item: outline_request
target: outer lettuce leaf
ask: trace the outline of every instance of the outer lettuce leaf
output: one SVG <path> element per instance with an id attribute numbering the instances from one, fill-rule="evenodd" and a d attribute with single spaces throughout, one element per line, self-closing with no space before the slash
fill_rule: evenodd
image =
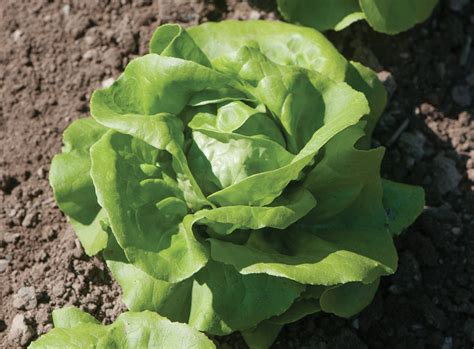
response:
<path id="1" fill-rule="evenodd" d="M 382 205 L 382 189 L 380 175 L 380 165 L 385 151 L 382 147 L 369 150 L 359 150 L 354 147 L 355 143 L 364 135 L 362 128 L 354 126 L 340 133 L 328 142 L 324 156 L 307 176 L 304 185 L 316 198 L 318 203 L 311 215 L 318 222 L 325 222 L 339 215 L 339 222 L 347 222 L 346 226 L 353 226 L 359 216 L 364 220 L 360 226 L 372 226 L 374 221 L 379 228 L 384 229 L 385 217 Z M 366 207 L 364 202 L 360 207 L 355 204 L 359 198 L 367 192 L 374 194 L 366 201 L 370 206 L 363 212 L 365 216 L 360 214 L 360 210 Z"/>
<path id="2" fill-rule="evenodd" d="M 266 319 L 279 314 L 287 310 L 305 287 L 285 279 L 272 277 L 264 274 L 254 275 L 241 275 L 234 268 L 213 262 L 205 266 L 200 272 L 196 274 L 194 282 L 190 279 L 175 284 L 156 279 L 129 263 L 119 246 L 113 244 L 113 239 L 109 239 L 109 245 L 105 254 L 108 266 L 124 291 L 124 302 L 128 308 L 134 311 L 148 310 L 157 311 L 175 321 L 187 321 L 195 327 L 206 332 L 222 335 L 254 326 Z M 295 200 L 294 204 L 301 205 L 299 201 L 306 201 L 307 192 L 302 194 L 298 193 L 290 198 Z M 202 219 L 199 211 L 193 220 Z M 244 303 L 238 300 L 245 295 Z M 277 288 L 280 292 L 271 292 Z M 235 308 L 228 305 L 235 304 Z"/>
<path id="3" fill-rule="evenodd" d="M 380 179 L 380 168 L 384 150 L 380 148 L 369 150 L 359 150 L 355 146 L 364 134 L 361 128 L 352 127 L 340 133 L 329 142 L 324 156 L 307 177 L 304 185 L 316 198 L 318 204 L 305 220 L 309 222 L 324 222 L 329 225 L 338 225 L 342 224 L 347 227 L 371 227 L 381 231 L 389 230 L 393 235 L 398 235 L 402 230 L 411 224 L 422 211 L 424 206 L 424 192 L 422 188 Z M 341 188 L 336 192 L 326 190 L 334 187 Z"/>
<path id="4" fill-rule="evenodd" d="M 364 18 L 359 5 L 358 0 L 278 0 L 277 2 L 279 11 L 287 21 L 297 23 L 306 26 L 312 27 L 318 30 L 323 31 L 331 29 L 341 30 L 356 21 Z"/>
<path id="5" fill-rule="evenodd" d="M 283 278 L 273 277 L 265 274 L 243 275 L 237 272 L 233 267 L 210 261 L 207 266 L 196 275 L 193 289 L 191 313 L 189 323 L 199 330 L 218 335 L 224 335 L 237 330 L 241 330 L 253 327 L 265 319 L 285 312 L 302 291 L 304 286 Z"/>
<path id="6" fill-rule="evenodd" d="M 278 316 L 272 317 L 271 319 L 262 321 L 259 325 L 252 329 L 242 331 L 242 335 L 249 348 L 254 349 L 265 349 L 271 346 L 278 336 L 283 326 L 285 325 L 299 320 L 307 315 L 313 314 L 319 312 L 321 309 L 318 299 L 298 299 L 293 304 L 286 312 Z"/>
<path id="7" fill-rule="evenodd" d="M 380 279 L 376 279 L 374 282 L 367 284 L 357 282 L 349 283 L 331 288 L 325 291 L 321 296 L 320 301 L 321 309 L 325 312 L 334 314 L 338 316 L 348 318 L 358 313 L 370 304 L 372 301 L 378 288 Z"/>
<path id="8" fill-rule="evenodd" d="M 75 307 L 71 306 L 64 308 L 54 310 L 52 315 L 55 328 L 50 331 L 29 345 L 28 349 L 75 348 L 79 349 L 88 348 L 95 348 L 100 338 L 107 334 L 107 327 L 102 325 L 93 317 L 87 313 L 83 312 Z"/>
<path id="9" fill-rule="evenodd" d="M 322 31 L 330 29 L 341 30 L 358 20 L 365 19 L 374 30 L 388 34 L 396 34 L 409 29 L 418 23 L 425 21 L 431 14 L 438 1 L 436 0 L 419 0 L 415 1 L 409 0 L 277 0 L 278 6 L 280 12 L 286 20 L 315 28 Z"/>
<path id="10" fill-rule="evenodd" d="M 64 329 L 65 328 L 55 328 L 29 345 L 28 349 L 58 349 L 69 348 L 73 349 L 94 348 L 98 348 L 97 344 L 102 337 L 106 335 L 107 331 L 101 325 L 89 324 L 82 324 L 76 327 Z"/>
<path id="11" fill-rule="evenodd" d="M 287 232 L 281 233 L 276 231 L 266 232 L 257 231 L 252 233 L 246 244 L 239 245 L 210 238 L 211 246 L 211 256 L 213 260 L 232 265 L 242 274 L 264 273 L 275 276 L 287 278 L 303 284 L 320 285 L 336 285 L 342 283 L 358 281 L 369 283 L 381 276 L 394 273 L 397 265 L 397 255 L 389 233 L 368 228 L 341 228 L 333 227 L 327 228 L 319 227 L 312 230 L 310 226 L 299 225 Z"/>
<path id="12" fill-rule="evenodd" d="M 304 289 L 304 286 L 286 279 L 269 276 L 264 274 L 252 275 L 242 275 L 233 268 L 216 262 L 209 262 L 195 277 L 176 284 L 167 283 L 142 272 L 129 263 L 109 260 L 108 266 L 124 291 L 124 303 L 133 311 L 151 310 L 164 314 L 174 321 L 183 321 L 188 322 L 194 327 L 205 332 L 219 335 L 223 335 L 236 331 L 250 328 L 265 320 L 285 312 Z"/>
<path id="13" fill-rule="evenodd" d="M 143 311 L 145 312 L 137 313 L 130 312 L 122 314 L 111 327 L 108 335 L 101 338 L 98 343 L 98 347 L 103 348 L 156 348 L 173 349 L 177 348 L 202 349 L 215 349 L 215 344 L 204 335 L 187 325 L 170 321 L 153 312 Z"/>
<path id="14" fill-rule="evenodd" d="M 266 349 L 270 347 L 272 343 L 276 340 L 283 326 L 278 324 L 271 323 L 267 321 L 264 321 L 255 328 L 247 331 L 242 331 L 242 335 L 245 341 L 250 349 Z"/>
<path id="15" fill-rule="evenodd" d="M 72 226 L 87 255 L 92 256 L 103 250 L 107 246 L 108 236 L 104 231 L 101 226 L 102 222 L 107 219 L 106 214 L 104 210 L 100 210 L 95 217 L 93 221 L 89 224 L 82 224 L 78 221 L 71 218 L 69 219 Z"/>
<path id="16" fill-rule="evenodd" d="M 51 331 L 30 345 L 29 349 L 56 348 L 75 348 L 79 349 L 88 348 L 172 348 L 214 349 L 215 345 L 202 334 L 184 324 L 171 322 L 158 314 L 146 311 L 139 313 L 128 312 L 120 315 L 114 323 L 107 326 L 101 325 L 89 315 L 74 307 L 54 311 L 53 316 L 56 328 Z M 67 327 L 61 326 L 65 318 L 70 318 Z M 58 317 L 60 323 L 56 323 Z"/>
<path id="17" fill-rule="evenodd" d="M 105 247 L 107 243 L 107 235 L 100 228 L 100 220 L 104 218 L 104 214 L 100 210 L 90 172 L 91 163 L 89 151 L 91 146 L 100 139 L 107 130 L 91 118 L 85 118 L 73 122 L 65 131 L 63 137 L 64 146 L 62 153 L 55 156 L 52 162 L 49 179 L 53 190 L 56 201 L 61 210 L 68 216 L 87 254 L 94 255 Z"/>
<path id="18" fill-rule="evenodd" d="M 363 11 L 370 26 L 377 31 L 389 34 L 396 34 L 409 29 L 413 26 L 424 21 L 430 16 L 438 1 L 436 0 L 419 0 L 415 1 L 409 0 L 396 0 L 391 1 L 385 0 L 359 0 L 360 6 Z"/>
<path id="19" fill-rule="evenodd" d="M 72 328 L 78 326 L 82 324 L 101 324 L 93 316 L 80 310 L 75 307 L 72 306 L 68 307 L 54 310 L 52 315 L 55 328 Z"/>
<path id="20" fill-rule="evenodd" d="M 268 320 L 269 323 L 283 325 L 298 321 L 308 315 L 314 314 L 322 310 L 321 309 L 319 299 L 306 299 L 302 298 L 296 300 L 288 310 L 284 313 L 278 316 L 273 317 Z"/>
<path id="21" fill-rule="evenodd" d="M 147 273 L 165 281 L 176 282 L 186 279 L 204 266 L 208 259 L 205 247 L 195 239 L 190 225 L 183 221 L 187 211 L 186 203 L 176 196 L 178 186 L 164 176 L 160 168 L 154 165 L 158 159 L 159 150 L 131 136 L 110 131 L 91 148 L 92 166 L 91 172 L 100 204 L 106 210 L 112 230 L 118 243 L 123 249 L 129 261 Z"/>
<path id="22" fill-rule="evenodd" d="M 387 214 L 387 221 L 390 232 L 394 235 L 399 235 L 403 230 L 413 223 L 418 216 L 423 210 L 425 204 L 424 193 L 422 188 L 415 186 L 408 185 L 387 180 L 382 180 L 383 192 L 383 204 Z"/>
<path id="23" fill-rule="evenodd" d="M 363 138 L 358 141 L 358 146 L 364 149 L 369 149 L 371 145 L 371 140 L 373 131 L 387 103 L 387 94 L 382 84 L 375 73 L 370 69 L 356 62 L 350 62 L 346 71 L 346 82 L 353 88 L 363 93 L 368 101 L 371 112 L 362 119 L 366 122 L 364 128 L 365 134 Z"/>
<path id="24" fill-rule="evenodd" d="M 217 23 L 205 23 L 201 25 L 189 28 L 188 32 L 195 42 L 203 51 L 213 64 L 217 58 L 234 54 L 243 47 L 252 44 L 273 62 L 283 65 L 299 66 L 322 73 L 329 78 L 341 82 L 344 78 L 347 61 L 322 34 L 310 28 L 301 27 L 275 21 L 234 21 L 230 20 Z"/>
<path id="25" fill-rule="evenodd" d="M 181 282 L 175 283 L 171 283 L 157 279 L 146 273 L 129 262 L 126 257 L 122 249 L 112 235 L 104 254 L 108 266 L 113 276 L 122 288 L 123 296 L 122 300 L 129 310 L 134 311 L 140 311 L 147 310 L 156 312 L 168 318 L 173 321 L 184 322 L 188 322 L 191 302 L 192 279 L 187 279 Z"/>
<path id="26" fill-rule="evenodd" d="M 155 278 L 135 267 L 127 261 L 120 261 L 108 260 L 107 264 L 115 278 L 123 290 L 123 296 L 122 300 L 131 311 L 137 311 L 148 310 L 157 312 L 169 318 L 174 321 L 187 322 L 189 318 L 192 284 L 191 278 L 178 283 L 170 283 Z"/>

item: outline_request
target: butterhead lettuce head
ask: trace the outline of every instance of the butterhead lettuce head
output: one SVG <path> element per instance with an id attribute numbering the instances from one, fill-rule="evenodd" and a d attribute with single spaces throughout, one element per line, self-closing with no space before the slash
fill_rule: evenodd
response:
<path id="1" fill-rule="evenodd" d="M 91 255 L 101 252 L 114 276 L 123 289 L 123 300 L 131 311 L 154 311 L 174 321 L 186 322 L 196 329 L 212 335 L 225 335 L 239 330 L 251 347 L 267 347 L 275 338 L 282 326 L 306 315 L 323 311 L 347 318 L 355 314 L 372 301 L 381 276 L 395 273 L 398 261 L 392 238 L 415 219 L 423 207 L 423 190 L 380 178 L 380 166 L 384 153 L 384 148 L 370 149 L 371 134 L 386 102 L 385 91 L 373 72 L 360 64 L 346 61 L 318 31 L 277 22 L 228 22 L 202 24 L 186 30 L 176 24 L 158 27 L 151 40 L 149 54 L 131 61 L 121 76 L 108 88 L 94 92 L 91 102 L 91 118 L 74 121 L 65 132 L 63 152 L 54 158 L 50 178 L 59 207 L 69 218 L 86 252 Z"/>

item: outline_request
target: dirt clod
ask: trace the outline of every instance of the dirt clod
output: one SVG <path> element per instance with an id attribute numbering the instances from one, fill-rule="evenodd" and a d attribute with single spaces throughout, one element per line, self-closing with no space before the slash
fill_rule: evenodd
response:
<path id="1" fill-rule="evenodd" d="M 35 288 L 30 286 L 31 287 L 23 287 L 19 289 L 17 293 L 13 296 L 13 306 L 18 309 L 25 310 L 29 310 L 34 309 L 37 305 L 37 300 Z"/>
<path id="2" fill-rule="evenodd" d="M 8 335 L 8 340 L 10 344 L 15 345 L 25 346 L 29 344 L 29 343 L 35 335 L 35 333 L 31 326 L 28 325 L 23 314 L 18 314 L 13 318 Z"/>
<path id="3" fill-rule="evenodd" d="M 9 263 L 8 260 L 4 259 L 0 259 L 0 273 L 4 272 L 7 268 Z"/>

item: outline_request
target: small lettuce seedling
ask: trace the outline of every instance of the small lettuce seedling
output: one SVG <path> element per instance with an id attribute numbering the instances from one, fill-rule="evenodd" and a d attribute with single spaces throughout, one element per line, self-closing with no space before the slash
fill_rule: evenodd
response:
<path id="1" fill-rule="evenodd" d="M 94 92 L 91 102 L 92 117 L 75 121 L 65 131 L 63 152 L 53 159 L 50 179 L 58 205 L 69 218 L 87 254 L 92 255 L 101 252 L 114 276 L 123 289 L 123 300 L 131 311 L 154 311 L 174 321 L 186 322 L 199 331 L 221 336 L 240 330 L 250 347 L 260 348 L 271 344 L 283 325 L 317 312 L 331 313 L 344 317 L 353 316 L 371 302 L 381 277 L 395 272 L 398 260 L 392 238 L 413 222 L 424 206 L 424 195 L 422 189 L 382 179 L 379 174 L 384 148 L 370 149 L 372 131 L 385 106 L 386 96 L 383 87 L 371 70 L 357 63 L 346 61 L 323 35 L 315 30 L 278 22 L 247 21 L 203 24 L 186 30 L 175 24 L 158 27 L 151 40 L 149 54 L 131 61 L 121 76 L 108 88 Z"/>
<path id="2" fill-rule="evenodd" d="M 388 34 L 396 34 L 407 30 L 415 25 L 424 21 L 430 16 L 438 0 L 277 0 L 279 11 L 286 20 L 315 28 L 324 31 L 329 29 L 342 30 L 356 21 L 365 19 L 372 28 L 377 31 Z"/>
<path id="3" fill-rule="evenodd" d="M 168 349 L 182 348 L 205 349 L 215 349 L 215 345 L 206 336 L 185 324 L 171 322 L 155 313 L 147 311 L 137 313 L 129 312 L 121 314 L 112 325 L 103 325 L 90 315 L 74 307 L 68 307 L 53 311 L 53 320 L 55 328 L 30 345 L 28 349 L 101 348 L 157 348 Z"/>

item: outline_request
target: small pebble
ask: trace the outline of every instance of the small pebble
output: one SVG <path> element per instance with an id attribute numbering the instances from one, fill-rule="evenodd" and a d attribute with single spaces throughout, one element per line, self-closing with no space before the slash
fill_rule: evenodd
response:
<path id="1" fill-rule="evenodd" d="M 38 177 L 41 179 L 47 178 L 46 177 L 46 169 L 45 171 L 44 167 L 40 167 L 39 169 L 38 167 L 37 173 L 36 171 Z"/>
<path id="2" fill-rule="evenodd" d="M 31 286 L 29 287 L 23 287 L 19 289 L 17 293 L 13 296 L 13 306 L 18 309 L 24 309 L 29 310 L 34 309 L 37 305 L 37 301 L 35 289 L 35 288 Z"/>
<path id="3" fill-rule="evenodd" d="M 16 243 L 20 238 L 20 234 L 18 233 L 5 233 L 3 239 L 6 243 Z"/>
<path id="4" fill-rule="evenodd" d="M 389 98 L 391 98 L 394 94 L 397 88 L 397 84 L 392 74 L 388 71 L 382 71 L 378 73 L 377 74 L 378 78 L 383 84 L 388 93 Z"/>
<path id="5" fill-rule="evenodd" d="M 101 83 L 102 88 L 106 88 L 111 86 L 115 80 L 113 79 L 115 78 L 110 78 L 103 80 Z"/>
<path id="6" fill-rule="evenodd" d="M 454 235 L 460 235 L 461 233 L 461 228 L 457 227 L 453 227 L 451 230 Z"/>
<path id="7" fill-rule="evenodd" d="M 83 59 L 88 60 L 94 60 L 97 56 L 97 51 L 94 49 L 89 49 L 91 50 L 87 50 L 83 55 Z"/>
<path id="8" fill-rule="evenodd" d="M 445 337 L 442 345 L 442 349 L 449 349 L 453 348 L 453 338 L 451 337 Z"/>
<path id="9" fill-rule="evenodd" d="M 252 20 L 256 20 L 261 18 L 261 15 L 259 11 L 253 10 L 252 10 L 249 15 L 249 19 Z"/>
<path id="10" fill-rule="evenodd" d="M 31 212 L 26 215 L 22 222 L 22 226 L 25 227 L 30 228 L 36 226 L 38 222 L 38 213 L 36 212 Z"/>
<path id="11" fill-rule="evenodd" d="M 65 4 L 62 8 L 61 10 L 62 12 L 65 16 L 69 16 L 70 15 L 71 7 L 69 4 Z"/>
<path id="12" fill-rule="evenodd" d="M 8 260 L 4 259 L 0 259 L 0 273 L 4 272 L 7 268 L 9 263 Z"/>
<path id="13" fill-rule="evenodd" d="M 20 30 L 18 29 L 14 31 L 12 35 L 14 41 L 18 41 L 23 34 L 24 33 Z"/>
<path id="14" fill-rule="evenodd" d="M 76 239 L 74 242 L 75 242 L 75 246 L 73 252 L 73 254 L 74 258 L 79 259 L 84 255 L 84 251 L 79 241 L 79 240 Z"/>

